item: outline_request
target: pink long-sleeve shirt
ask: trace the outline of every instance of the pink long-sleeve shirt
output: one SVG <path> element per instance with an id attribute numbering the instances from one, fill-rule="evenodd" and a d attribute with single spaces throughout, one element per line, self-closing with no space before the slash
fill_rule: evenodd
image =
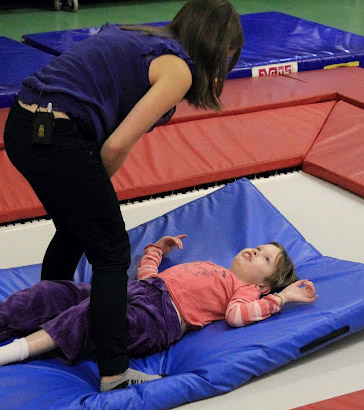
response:
<path id="1" fill-rule="evenodd" d="M 158 269 L 163 256 L 162 249 L 152 244 L 144 248 L 144 254 L 138 268 L 137 279 L 142 280 L 157 276 L 165 281 L 168 290 L 171 298 L 183 320 L 193 326 L 202 327 L 216 320 L 225 319 L 230 326 L 237 327 L 245 326 L 257 321 L 264 320 L 281 309 L 280 302 L 272 295 L 268 295 L 261 298 L 261 294 L 254 285 L 248 285 L 237 278 L 228 269 L 212 263 L 203 261 L 193 262 L 176 265 L 158 274 Z"/>

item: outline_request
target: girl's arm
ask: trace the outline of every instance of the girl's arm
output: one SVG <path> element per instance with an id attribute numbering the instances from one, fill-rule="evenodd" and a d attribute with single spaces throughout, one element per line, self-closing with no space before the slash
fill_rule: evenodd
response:
<path id="1" fill-rule="evenodd" d="M 183 245 L 181 239 L 186 237 L 188 235 L 178 235 L 173 237 L 171 236 L 166 236 L 161 238 L 154 244 L 149 245 L 144 249 L 144 253 L 140 263 L 138 267 L 137 275 L 137 279 L 140 280 L 146 279 L 153 276 L 158 275 L 158 269 L 162 259 L 164 255 L 170 252 L 176 245 L 179 249 L 183 249 Z"/>
<path id="2" fill-rule="evenodd" d="M 144 249 L 144 253 L 142 258 L 139 264 L 137 274 L 137 279 L 140 280 L 146 279 L 158 275 L 158 269 L 161 262 L 163 256 L 163 252 L 161 248 L 160 248 L 154 244 L 150 244 Z"/>
<path id="3" fill-rule="evenodd" d="M 180 101 L 185 95 L 189 89 L 192 83 L 192 74 L 187 64 L 183 59 L 171 54 L 167 54 L 156 58 L 151 63 L 149 69 L 149 80 L 151 87 L 132 109 L 126 117 L 104 143 L 101 150 L 101 157 L 106 170 L 110 177 L 115 173 L 125 160 L 132 147 L 142 135 L 148 131 L 160 118 Z"/>
<path id="4" fill-rule="evenodd" d="M 257 300 L 249 302 L 241 299 L 232 300 L 228 305 L 225 315 L 225 319 L 230 326 L 235 327 L 239 327 L 246 326 L 257 321 L 263 320 L 280 311 L 281 309 L 281 303 L 279 299 L 273 295 L 269 295 Z"/>
<path id="5" fill-rule="evenodd" d="M 248 302 L 241 299 L 232 300 L 229 304 L 226 311 L 225 318 L 229 325 L 233 327 L 240 327 L 245 326 L 257 321 L 263 320 L 280 311 L 285 303 L 290 302 L 310 303 L 315 301 L 317 297 L 313 283 L 305 279 L 294 282 L 278 294 L 268 295 L 258 300 Z"/>

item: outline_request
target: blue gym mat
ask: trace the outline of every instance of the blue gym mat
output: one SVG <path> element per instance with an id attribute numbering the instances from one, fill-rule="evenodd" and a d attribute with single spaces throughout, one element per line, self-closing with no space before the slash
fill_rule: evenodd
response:
<path id="1" fill-rule="evenodd" d="M 359 35 L 343 31 L 338 29 L 278 12 L 257 13 L 241 15 L 241 20 L 245 37 L 245 44 L 239 61 L 233 71 L 229 73 L 228 78 L 236 78 L 277 74 L 287 74 L 291 72 L 321 69 L 336 64 L 345 64 L 350 63 L 364 67 L 364 37 Z M 85 29 L 68 30 L 35 34 L 29 34 L 22 36 L 25 43 L 58 56 L 67 50 L 75 43 L 81 41 L 98 32 L 99 28 L 83 28 Z M 151 23 L 155 25 L 163 25 L 167 22 Z"/>
<path id="2" fill-rule="evenodd" d="M 233 255 L 246 246 L 252 247 L 274 240 L 281 242 L 294 260 L 299 277 L 314 280 L 319 298 L 314 304 L 287 305 L 282 312 L 266 320 L 244 328 L 234 329 L 227 326 L 224 321 L 215 322 L 201 330 L 190 332 L 168 350 L 143 358 L 131 360 L 131 367 L 150 373 L 169 374 L 166 378 L 121 390 L 98 394 L 99 378 L 96 363 L 89 358 L 80 360 L 72 366 L 65 365 L 50 356 L 6 366 L 0 368 L 1 409 L 16 410 L 126 409 L 130 410 L 151 409 L 164 409 L 227 392 L 247 382 L 252 378 L 262 375 L 357 331 L 364 327 L 364 265 L 322 256 L 261 194 L 248 180 L 242 179 L 212 193 L 131 230 L 132 262 L 129 273 L 130 280 L 135 278 L 136 271 L 144 246 L 164 235 L 187 234 L 183 251 L 174 250 L 162 261 L 161 270 L 173 264 L 197 260 L 208 260 L 229 268 Z M 0 270 L 0 300 L 4 300 L 10 294 L 34 283 L 40 279 L 40 265 Z M 77 271 L 76 280 L 89 281 L 91 276 L 90 267 L 82 258 Z"/>
<path id="3" fill-rule="evenodd" d="M 23 44 L 9 38 L 0 36 L 0 108 L 11 106 L 15 95 L 17 94 L 21 87 L 23 78 L 40 69 L 51 61 L 54 57 L 54 55 L 45 52 Z"/>

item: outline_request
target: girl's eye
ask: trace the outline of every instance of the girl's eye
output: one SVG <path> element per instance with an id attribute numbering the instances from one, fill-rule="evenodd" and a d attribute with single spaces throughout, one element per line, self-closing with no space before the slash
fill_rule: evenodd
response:
<path id="1" fill-rule="evenodd" d="M 269 257 L 266 257 L 266 261 L 269 262 Z"/>

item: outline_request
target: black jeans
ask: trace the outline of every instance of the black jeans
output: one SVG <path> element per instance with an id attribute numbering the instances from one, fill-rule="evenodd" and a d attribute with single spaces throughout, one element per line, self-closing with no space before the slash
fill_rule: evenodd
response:
<path id="1" fill-rule="evenodd" d="M 27 179 L 55 224 L 56 232 L 46 252 L 42 266 L 42 280 L 72 280 L 78 262 L 83 252 L 92 266 L 93 274 L 91 293 L 91 334 L 96 347 L 98 364 L 101 376 L 113 375 L 123 372 L 128 366 L 128 359 L 126 353 L 126 316 L 127 272 L 130 262 L 130 248 L 128 236 L 114 189 L 101 161 L 99 149 L 80 122 L 64 119 L 56 119 L 53 133 L 53 141 L 52 145 L 33 144 L 30 139 L 34 114 L 24 109 L 16 101 L 12 107 L 6 124 L 4 138 L 6 151 L 12 163 Z"/>

